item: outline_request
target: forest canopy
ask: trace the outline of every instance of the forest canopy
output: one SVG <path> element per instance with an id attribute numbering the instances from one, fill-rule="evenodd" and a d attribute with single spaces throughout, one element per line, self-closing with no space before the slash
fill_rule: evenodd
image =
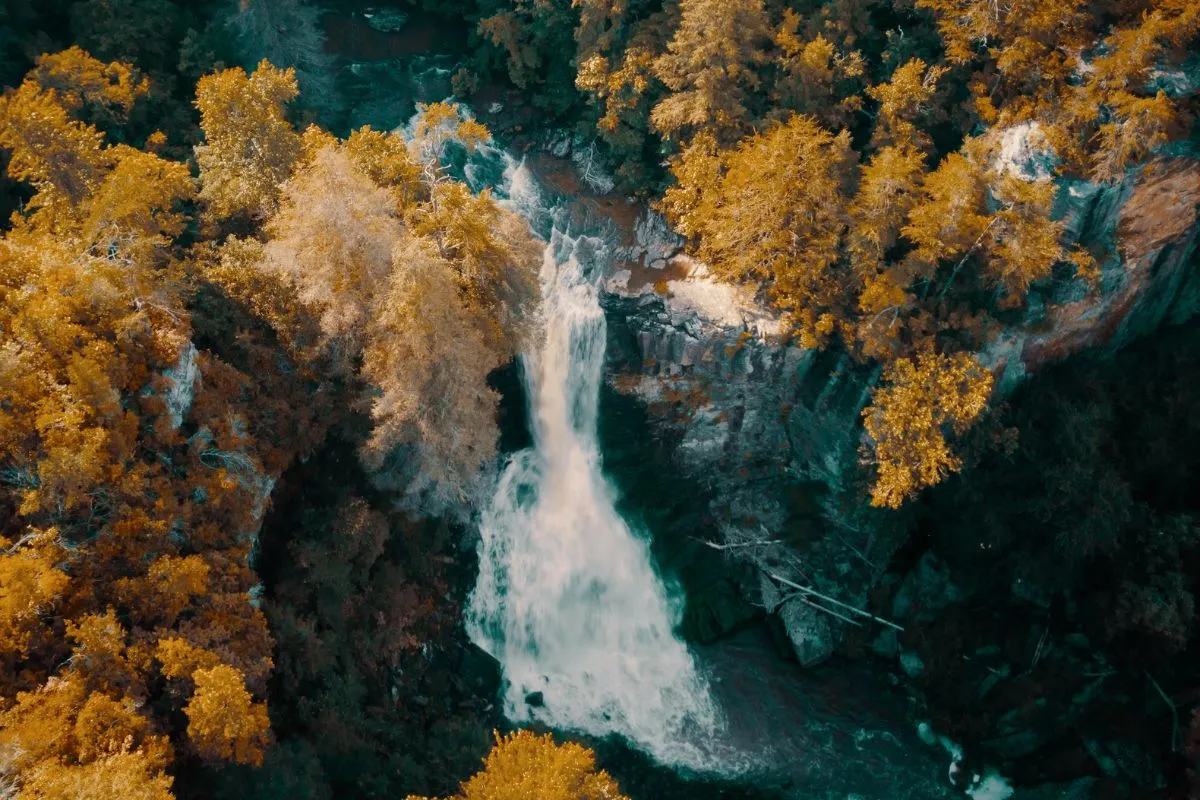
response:
<path id="1" fill-rule="evenodd" d="M 412 774 L 434 785 L 401 748 L 410 730 L 431 731 L 435 711 L 404 709 L 412 728 L 394 729 L 396 674 L 417 684 L 432 670 L 421 637 L 453 628 L 446 565 L 419 547 L 469 515 L 499 451 L 497 377 L 535 333 L 540 246 L 522 218 L 452 177 L 443 162 L 488 145 L 492 134 L 459 103 L 428 103 L 405 133 L 345 126 L 347 103 L 318 6 L 301 0 L 258 0 L 205 4 L 160 0 L 14 0 L 0 9 L 0 209 L 0 377 L 0 796 L 155 798 L 183 794 L 184 775 L 246 783 L 276 763 L 316 784 L 387 797 Z M 1105 253 L 1074 244 L 1059 205 L 1067 187 L 1120 183 L 1146 161 L 1192 139 L 1200 92 L 1183 88 L 1200 40 L 1200 5 L 1192 0 L 913 0 L 407 0 L 462 31 L 465 51 L 452 82 L 460 99 L 491 101 L 498 85 L 516 90 L 528 126 L 572 128 L 599 144 L 620 191 L 650 201 L 719 280 L 746 287 L 784 319 L 789 339 L 804 348 L 837 348 L 881 377 L 862 416 L 868 503 L 896 508 L 963 466 L 954 442 L 981 419 L 998 382 L 989 349 L 1005 331 L 1059 298 L 1085 302 L 1099 290 Z M 461 798 L 502 797 L 543 777 L 565 797 L 621 796 L 586 748 L 519 733 L 498 740 L 482 771 L 461 786 Z M 329 497 L 272 500 L 287 474 L 313 463 L 338 473 Z M 275 512 L 288 540 L 263 542 L 263 519 Z M 283 692 L 298 698 L 284 711 L 266 701 Z M 307 738 L 281 741 L 278 719 Z M 438 735 L 470 739 L 447 722 Z"/>
<path id="2" fill-rule="evenodd" d="M 496 395 L 486 380 L 525 343 L 540 251 L 523 221 L 447 177 L 437 159 L 447 146 L 475 147 L 490 134 L 450 105 L 429 106 L 413 140 L 364 128 L 342 140 L 318 128 L 294 129 L 287 106 L 299 94 L 296 73 L 264 62 L 251 72 L 235 67 L 201 77 L 195 94 L 202 140 L 195 148 L 195 166 L 159 154 L 170 143 L 156 131 L 139 147 L 111 140 L 96 124 L 120 124 L 150 92 L 147 78 L 129 63 L 103 63 L 77 47 L 42 57 L 20 85 L 0 98 L 0 144 L 9 152 L 8 173 L 32 193 L 0 239 L 0 356 L 3 525 L 0 546 L 0 785 L 14 785 L 22 797 L 74 797 L 72 786 L 89 785 L 96 796 L 170 797 L 172 763 L 200 762 L 260 765 L 272 741 L 265 701 L 274 645 L 253 563 L 264 508 L 281 471 L 356 413 L 367 420 L 360 458 L 371 480 L 429 514 L 460 513 L 496 452 Z"/>

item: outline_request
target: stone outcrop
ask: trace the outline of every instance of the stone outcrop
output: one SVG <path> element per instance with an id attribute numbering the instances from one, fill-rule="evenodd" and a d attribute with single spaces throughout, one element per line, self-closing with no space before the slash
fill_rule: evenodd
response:
<path id="1" fill-rule="evenodd" d="M 863 621 L 845 607 L 816 602 L 797 585 L 861 610 L 903 539 L 902 514 L 879 514 L 865 508 L 860 480 L 861 410 L 867 403 L 878 371 L 835 351 L 813 352 L 782 342 L 780 321 L 743 292 L 714 282 L 684 257 L 664 258 L 662 245 L 632 249 L 639 257 L 655 250 L 654 263 L 644 258 L 610 278 L 602 302 L 609 320 L 608 378 L 615 390 L 638 397 L 648 407 L 659 440 L 673 442 L 675 465 L 701 483 L 718 536 L 710 544 L 755 565 L 759 579 L 743 582 L 747 599 L 777 614 L 803 664 L 817 664 L 832 654 L 849 626 L 843 621 L 813 607 L 818 604 Z M 1101 266 L 1100 287 L 1092 291 L 1075 279 L 1054 280 L 1032 292 L 1025 320 L 996 337 L 980 358 L 998 374 L 998 392 L 1008 394 L 1030 373 L 1090 347 L 1117 348 L 1161 326 L 1183 322 L 1200 310 L 1200 276 L 1196 267 L 1200 232 L 1200 161 L 1174 157 L 1143 166 L 1117 186 L 1064 182 L 1055 214 L 1065 221 L 1068 237 L 1091 250 Z M 660 243 L 664 233 L 650 221 L 638 223 Z"/>

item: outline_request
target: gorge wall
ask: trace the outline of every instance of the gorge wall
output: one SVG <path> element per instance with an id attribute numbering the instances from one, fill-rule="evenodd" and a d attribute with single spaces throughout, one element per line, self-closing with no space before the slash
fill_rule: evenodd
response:
<path id="1" fill-rule="evenodd" d="M 923 539 L 911 508 L 886 513 L 867 507 L 860 418 L 878 374 L 840 351 L 808 351 L 781 341 L 779 320 L 748 296 L 712 281 L 655 226 L 644 221 L 631 231 L 630 264 L 611 278 L 600 300 L 609 318 L 607 380 L 614 394 L 641 403 L 661 470 L 687 476 L 693 488 L 674 521 L 659 526 L 673 542 L 690 541 L 697 558 L 721 561 L 687 588 L 695 638 L 716 637 L 763 610 L 784 634 L 800 665 L 815 666 L 840 653 L 882 659 L 902 686 L 937 679 L 913 644 L 916 630 L 957 611 L 971 592 Z M 1185 323 L 1200 309 L 1199 230 L 1200 161 L 1174 156 L 1145 165 L 1114 186 L 1074 183 L 1061 187 L 1057 213 L 1073 239 L 1089 249 L 1102 267 L 1099 288 L 1092 294 L 1072 282 L 1053 281 L 1033 292 L 1021 320 L 999 331 L 981 358 L 997 374 L 996 405 L 1032 377 L 1079 354 L 1106 358 L 1162 327 Z M 1069 785 L 1052 782 L 1089 773 L 1139 786 L 1162 785 L 1163 776 L 1144 746 L 1098 734 L 1072 749 L 1058 741 L 1103 703 L 1103 680 L 1073 683 L 1066 699 L 1051 710 L 1031 696 L 988 697 L 991 710 L 975 731 L 974 750 L 990 763 L 1011 765 L 1054 796 L 1093 796 L 1095 777 L 1081 778 Z M 1111 669 L 1082 635 L 1050 637 L 1048 627 L 1035 630 L 1029 650 L 1059 667 L 1089 676 Z M 960 693 L 983 698 L 1009 674 L 990 644 L 960 655 L 981 666 Z M 1050 598 L 1021 596 L 1022 584 L 1013 582 L 1014 601 L 1049 616 Z M 614 454 L 610 468 L 620 472 L 644 454 Z M 661 479 L 646 469 L 622 488 L 638 492 L 637 483 Z M 983 619 L 997 641 L 1008 634 Z"/>

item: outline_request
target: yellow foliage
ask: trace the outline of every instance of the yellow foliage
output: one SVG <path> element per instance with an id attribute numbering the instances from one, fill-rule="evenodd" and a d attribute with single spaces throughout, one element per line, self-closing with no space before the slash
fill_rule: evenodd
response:
<path id="1" fill-rule="evenodd" d="M 94 58 L 76 45 L 58 53 L 40 55 L 30 76 L 43 89 L 55 91 L 61 102 L 73 114 L 90 106 L 97 121 L 115 122 L 123 120 L 133 108 L 135 102 L 149 93 L 149 82 L 145 77 L 139 76 L 131 65 L 117 62 L 106 64 Z"/>
<path id="2" fill-rule="evenodd" d="M 929 269 L 943 260 L 955 260 L 966 256 L 987 230 L 990 222 L 986 207 L 987 186 L 982 169 L 961 153 L 951 153 L 925 178 L 919 202 L 910 211 L 907 224 L 902 230 L 903 235 L 916 246 L 914 258 Z"/>
<path id="3" fill-rule="evenodd" d="M 70 765 L 54 763 L 41 763 L 23 775 L 20 796 L 21 800 L 111 800 L 116 797 L 125 800 L 174 800 L 171 790 L 173 778 L 163 772 L 155 759 L 140 751 L 135 750 L 106 756 L 83 765 Z"/>
<path id="4" fill-rule="evenodd" d="M 1067 260 L 1068 254 L 1060 243 L 1064 224 L 1051 220 L 1050 213 L 1057 186 L 1052 181 L 1026 181 L 1013 176 L 1004 176 L 995 188 L 996 198 L 1005 205 L 994 217 L 995 223 L 990 231 L 986 245 L 988 273 L 1013 296 L 1022 298 L 1031 283 L 1048 277 L 1056 263 Z"/>
<path id="5" fill-rule="evenodd" d="M 796 12 L 789 8 L 784 10 L 783 21 L 775 36 L 775 42 L 782 52 L 777 62 L 782 72 L 773 87 L 772 99 L 782 108 L 814 116 L 832 127 L 849 125 L 853 112 L 861 106 L 860 88 L 865 66 L 861 53 L 854 51 L 843 53 L 830 41 L 819 33 L 810 41 L 802 41 L 798 34 L 802 19 Z"/>
<path id="6" fill-rule="evenodd" d="M 275 330 L 283 344 L 296 354 L 313 345 L 317 334 L 315 314 L 300 301 L 287 275 L 261 268 L 264 257 L 264 245 L 256 239 L 230 236 L 216 252 L 196 253 L 200 277 L 219 286 L 232 298 L 242 303 Z"/>
<path id="7" fill-rule="evenodd" d="M 590 749 L 575 743 L 557 745 L 550 734 L 538 736 L 526 730 L 502 736 L 496 735 L 496 744 L 484 761 L 484 769 L 462 784 L 461 791 L 452 800 L 582 800 L 628 800 L 608 773 L 596 768 L 595 755 Z M 408 800 L 424 800 L 411 796 Z"/>
<path id="8" fill-rule="evenodd" d="M 646 47 L 633 45 L 625 49 L 619 68 L 613 70 L 608 58 L 600 54 L 593 55 L 580 63 L 576 80 L 576 87 L 593 95 L 604 110 L 596 125 L 609 142 L 630 146 L 641 140 L 632 130 L 620 133 L 626 121 L 635 122 L 638 115 L 648 113 L 647 109 L 651 70 L 654 62 L 654 54 Z"/>
<path id="9" fill-rule="evenodd" d="M 136 608 L 143 619 L 160 621 L 166 625 L 172 625 L 184 610 L 194 605 L 195 601 L 208 592 L 210 568 L 200 555 L 181 556 L 165 555 L 153 560 L 144 577 L 124 578 L 117 581 L 117 592 L 130 607 Z"/>
<path id="10" fill-rule="evenodd" d="M 404 210 L 428 194 L 422 179 L 422 169 L 410 156 L 407 144 L 399 134 L 374 131 L 368 125 L 353 132 L 341 146 L 359 170 L 378 186 L 391 191 L 399 209 Z"/>
<path id="11" fill-rule="evenodd" d="M 455 130 L 455 138 L 464 145 L 469 152 L 473 153 L 479 145 L 487 143 L 491 138 L 491 134 L 487 127 L 472 119 L 463 119 L 458 124 Z"/>
<path id="12" fill-rule="evenodd" d="M 970 354 L 939 355 L 927 349 L 914 359 L 899 359 L 887 365 L 882 376 L 883 386 L 873 391 L 871 404 L 862 412 L 864 423 L 872 442 L 871 448 L 877 471 L 871 499 L 871 505 L 895 508 L 922 489 L 935 484 L 960 467 L 960 461 L 951 451 L 945 437 L 948 430 L 961 435 L 975 422 L 985 409 L 993 384 L 993 376 Z"/>
<path id="13" fill-rule="evenodd" d="M 925 146 L 928 142 L 928 137 L 918 129 L 915 123 L 921 115 L 928 113 L 938 80 L 949 70 L 944 67 L 929 66 L 921 59 L 915 58 L 896 69 L 887 83 L 871 87 L 867 92 L 879 102 L 878 121 L 874 134 L 876 144 L 885 144 Z"/>
<path id="14" fill-rule="evenodd" d="M 806 345 L 814 345 L 829 338 L 836 312 L 847 301 L 848 278 L 837 266 L 847 218 L 843 185 L 853 164 L 848 132 L 834 136 L 809 117 L 795 115 L 787 122 L 741 141 L 734 151 L 718 152 L 714 138 L 702 136 L 672 166 L 678 184 L 667 191 L 661 205 L 680 231 L 698 240 L 697 255 L 722 279 L 758 287 L 789 315 Z"/>
<path id="15" fill-rule="evenodd" d="M 271 239 L 257 268 L 295 286 L 299 301 L 319 311 L 321 329 L 340 369 L 347 369 L 361 345 L 362 331 L 375 310 L 374 300 L 391 271 L 391 253 L 403 230 L 391 195 L 371 182 L 340 149 L 326 148 L 318 153 L 284 185 L 281 210 L 266 226 Z"/>
<path id="16" fill-rule="evenodd" d="M 242 764 L 261 765 L 264 751 L 269 742 L 269 720 L 265 703 L 254 703 L 244 684 L 242 673 L 234 668 L 223 664 L 211 668 L 198 670 L 193 674 L 196 690 L 185 709 L 188 719 L 188 737 L 203 759 L 224 760 Z"/>
<path id="17" fill-rule="evenodd" d="M 139 665 L 129 658 L 126 649 L 127 632 L 110 607 L 104 614 L 88 614 L 77 620 L 69 620 L 66 625 L 67 636 L 76 642 L 72 656 L 72 666 L 85 677 L 89 687 L 119 693 L 129 688 L 137 676 Z"/>
<path id="18" fill-rule="evenodd" d="M 132 699 L 115 700 L 101 693 L 92 693 L 76 716 L 73 733 L 76 744 L 75 757 L 81 762 L 85 763 L 126 752 L 137 747 L 148 760 L 153 760 L 157 769 L 166 767 L 171 750 L 165 738 L 150 735 L 150 721 L 137 712 Z"/>
<path id="19" fill-rule="evenodd" d="M 680 22 L 665 52 L 654 61 L 654 74 L 671 92 L 652 109 L 651 122 L 664 136 L 688 138 L 707 129 L 719 139 L 728 139 L 742 130 L 749 123 L 748 94 L 759 86 L 758 68 L 768 60 L 766 46 L 772 41 L 769 21 L 761 0 L 682 0 Z"/>
<path id="20" fill-rule="evenodd" d="M 12 761 L 8 767 L 19 774 L 40 762 L 56 763 L 73 758 L 75 741 L 72 722 L 89 695 L 80 680 L 50 678 L 35 691 L 19 692 L 0 713 L 0 753 Z"/>
<path id="21" fill-rule="evenodd" d="M 856 270 L 865 277 L 871 274 L 882 264 L 885 254 L 896 242 L 900 229 L 918 200 L 925 169 L 924 155 L 912 145 L 883 147 L 862 170 L 859 187 L 849 209 L 852 220 L 848 236 L 848 250 Z"/>
<path id="22" fill-rule="evenodd" d="M 202 77 L 196 87 L 196 105 L 200 112 L 205 143 L 196 147 L 196 158 L 200 169 L 201 197 L 211 218 L 218 220 L 240 215 L 263 219 L 275 209 L 278 187 L 290 176 L 293 165 L 301 153 L 301 139 L 284 116 L 285 105 L 299 94 L 294 69 L 280 70 L 263 60 L 251 76 L 238 67 Z"/>
<path id="23" fill-rule="evenodd" d="M 1123 91 L 1115 91 L 1109 100 L 1112 108 L 1110 121 L 1101 124 L 1095 136 L 1097 148 L 1092 158 L 1091 172 L 1093 179 L 1103 181 L 1117 180 L 1123 176 L 1126 168 L 1146 158 L 1150 152 L 1166 143 L 1172 132 L 1180 127 L 1179 113 L 1173 102 L 1161 91 L 1151 98 L 1140 97 Z"/>
<path id="24" fill-rule="evenodd" d="M 409 445 L 415 463 L 412 492 L 426 492 L 432 505 L 460 503 L 466 500 L 483 465 L 494 457 L 498 434 L 495 418 L 498 395 L 487 386 L 487 376 L 512 354 L 484 337 L 491 332 L 480 324 L 480 316 L 468 308 L 456 284 L 455 266 L 439 256 L 428 242 L 409 240 L 395 250 L 395 268 L 371 330 L 371 336 L 363 356 L 363 371 L 377 390 L 371 409 L 375 427 L 363 451 L 365 463 L 378 473 L 386 473 L 387 459 L 398 445 Z"/>
<path id="25" fill-rule="evenodd" d="M 86 205 L 86 212 L 81 221 L 82 242 L 94 255 L 130 265 L 152 266 L 161 264 L 170 245 L 185 229 L 187 219 L 180 207 L 195 196 L 195 188 L 187 166 L 124 146 L 109 149 L 115 164 Z"/>
<path id="26" fill-rule="evenodd" d="M 30 546 L 9 550 L 10 543 L 0 537 L 0 664 L 10 660 L 18 660 L 26 654 L 32 629 L 39 625 L 41 616 L 48 613 L 66 590 L 70 582 L 68 576 L 55 566 L 55 562 L 45 556 L 52 555 L 41 548 Z"/>
<path id="27" fill-rule="evenodd" d="M 102 150 L 102 136 L 96 129 L 71 118 L 54 91 L 43 91 L 34 82 L 26 80 L 19 88 L 0 97 L 0 146 L 12 152 L 7 172 L 14 179 L 32 184 L 38 192 L 34 206 L 51 208 L 60 200 L 72 205 L 79 202 L 98 185 L 107 165 L 107 156 Z"/>
<path id="28" fill-rule="evenodd" d="M 418 104 L 419 115 L 413 130 L 414 146 L 418 157 L 424 168 L 427 182 L 436 182 L 441 176 L 440 163 L 448 142 L 457 141 L 471 152 L 479 145 L 490 141 L 491 135 L 486 127 L 474 120 L 463 117 L 458 108 L 446 101 L 429 104 Z"/>
<path id="29" fill-rule="evenodd" d="M 441 182 L 432 187 L 430 202 L 411 214 L 412 232 L 435 243 L 440 257 L 450 263 L 464 304 L 483 333 L 488 346 L 508 355 L 515 355 L 521 349 L 524 331 L 523 310 L 537 295 L 535 278 L 543 247 L 530 235 L 527 222 L 514 213 L 500 208 L 487 190 L 475 196 L 463 183 Z"/>
<path id="30" fill-rule="evenodd" d="M 160 640 L 156 647 L 155 656 L 160 663 L 163 675 L 172 679 L 189 678 L 199 669 L 210 669 L 221 664 L 220 657 L 211 651 L 195 646 L 177 636 Z"/>

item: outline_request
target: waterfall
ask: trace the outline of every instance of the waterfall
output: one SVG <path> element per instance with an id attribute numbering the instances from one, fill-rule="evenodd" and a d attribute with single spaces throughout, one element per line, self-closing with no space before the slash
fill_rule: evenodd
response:
<path id="1" fill-rule="evenodd" d="M 535 445 L 512 456 L 481 519 L 480 574 L 468 603 L 467 627 L 471 640 L 498 659 L 504 672 L 504 710 L 509 719 L 599 736 L 620 734 L 664 764 L 702 768 L 720 720 L 707 685 L 686 645 L 673 633 L 682 609 L 656 575 L 646 543 L 632 531 L 615 509 L 613 492 L 603 476 L 597 441 L 597 414 L 605 351 L 605 321 L 596 290 L 610 250 L 602 236 L 568 235 L 552 222 L 542 266 L 543 340 L 524 360 Z M 537 215 L 553 220 L 526 169 L 510 167 L 506 175 L 508 202 L 538 225 Z"/>

